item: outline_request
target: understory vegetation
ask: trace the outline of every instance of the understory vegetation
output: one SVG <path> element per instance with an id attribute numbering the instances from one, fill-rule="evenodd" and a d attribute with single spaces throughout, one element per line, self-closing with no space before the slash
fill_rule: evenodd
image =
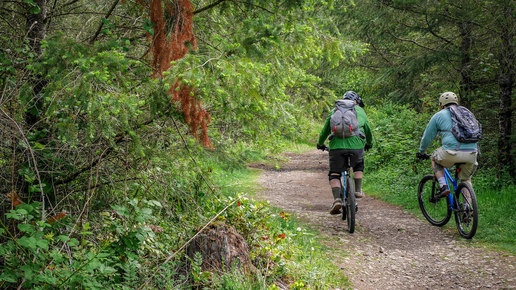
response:
<path id="1" fill-rule="evenodd" d="M 327 249 L 321 247 L 312 233 L 279 209 L 249 199 L 255 173 L 245 168 L 247 163 L 262 160 L 281 162 L 281 152 L 313 148 L 322 122 L 344 91 L 355 90 L 363 98 L 375 138 L 374 147 L 367 155 L 366 190 L 391 202 L 414 208 L 417 204 L 413 194 L 419 178 L 428 171 L 429 164 L 415 162 L 413 157 L 427 121 L 438 109 L 436 97 L 444 91 L 457 91 L 463 104 L 471 108 L 483 125 L 482 156 L 474 183 L 479 199 L 481 217 L 477 241 L 514 252 L 515 158 L 514 110 L 515 58 L 515 1 L 436 1 L 216 0 L 54 1 L 42 0 L 0 1 L 0 288 L 203 288 L 240 289 L 308 288 L 317 289 L 347 287 L 350 283 L 325 257 Z M 236 229 L 249 246 L 252 271 L 238 268 L 204 269 L 202 257 L 185 255 L 190 240 L 211 223 L 220 223 Z"/>

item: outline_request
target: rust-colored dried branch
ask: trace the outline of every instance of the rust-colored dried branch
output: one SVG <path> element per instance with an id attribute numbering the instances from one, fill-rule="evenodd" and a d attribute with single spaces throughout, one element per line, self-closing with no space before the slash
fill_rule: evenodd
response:
<path id="1" fill-rule="evenodd" d="M 150 5 L 150 18 L 154 26 L 153 28 L 154 34 L 149 36 L 152 41 L 151 46 L 151 50 L 153 58 L 151 64 L 154 69 L 154 77 L 162 77 L 163 73 L 170 68 L 171 62 L 182 58 L 189 52 L 189 45 L 193 50 L 197 49 L 196 39 L 193 30 L 193 20 L 194 10 L 193 6 L 189 0 L 151 0 Z M 213 148 L 207 133 L 207 124 L 211 122 L 210 114 L 201 106 L 201 102 L 197 99 L 194 89 L 181 83 L 180 80 L 176 80 L 169 92 L 172 101 L 179 102 L 185 118 L 185 122 L 189 125 L 191 134 L 201 142 L 206 147 Z M 165 21 L 166 17 L 173 21 L 168 23 Z M 170 35 L 167 35 L 167 31 L 171 31 Z M 201 131 L 199 140 L 199 130 Z"/>

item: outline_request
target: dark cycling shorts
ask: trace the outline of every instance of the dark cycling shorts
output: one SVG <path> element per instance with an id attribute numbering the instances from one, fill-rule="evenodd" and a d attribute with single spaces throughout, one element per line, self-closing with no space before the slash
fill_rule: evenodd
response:
<path id="1" fill-rule="evenodd" d="M 349 159 L 343 157 L 346 154 L 351 154 L 352 156 L 350 159 L 351 163 L 350 167 L 352 167 L 355 172 L 364 170 L 364 149 L 332 149 L 329 153 L 330 174 L 333 173 L 340 173 L 345 170 L 347 167 L 346 161 Z"/>

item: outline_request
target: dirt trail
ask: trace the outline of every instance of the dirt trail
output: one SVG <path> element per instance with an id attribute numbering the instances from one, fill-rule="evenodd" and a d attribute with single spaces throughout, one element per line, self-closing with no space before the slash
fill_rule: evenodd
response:
<path id="1" fill-rule="evenodd" d="M 291 159 L 278 170 L 262 164 L 255 164 L 251 167 L 265 169 L 259 180 L 263 189 L 256 197 L 269 200 L 273 204 L 297 216 L 321 233 L 324 243 L 333 249 L 336 263 L 351 280 L 354 289 L 405 289 L 409 288 L 420 289 L 478 288 L 509 289 L 516 289 L 516 257 L 499 252 L 468 246 L 466 241 L 458 236 L 458 232 L 452 232 L 435 227 L 398 207 L 367 196 L 358 200 L 357 229 L 353 235 L 345 231 L 346 227 L 340 216 L 331 216 L 328 212 L 332 199 L 327 180 L 328 154 L 320 151 L 311 151 L 303 154 L 286 154 Z"/>

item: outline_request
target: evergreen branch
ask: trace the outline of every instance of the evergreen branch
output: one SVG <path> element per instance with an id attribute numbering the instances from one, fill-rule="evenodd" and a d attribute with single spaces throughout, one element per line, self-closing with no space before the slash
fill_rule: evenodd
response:
<path id="1" fill-rule="evenodd" d="M 66 184 L 74 180 L 81 174 L 89 170 L 95 166 L 101 161 L 102 157 L 102 156 L 96 160 L 84 167 L 80 169 L 67 178 L 63 180 L 59 180 L 54 183 L 54 185 L 59 185 Z M 121 137 L 129 133 L 125 132 L 117 135 L 114 139 L 116 140 L 114 144 L 118 144 L 125 140 Z M 108 148 L 107 148 L 104 155 L 108 155 L 113 152 L 115 148 L 114 147 L 110 147 Z M 155 119 L 151 119 L 135 127 L 145 126 L 155 121 L 153 120 Z"/>
<path id="2" fill-rule="evenodd" d="M 273 14 L 275 13 L 262 6 L 249 2 L 243 2 L 242 0 L 242 3 L 247 4 L 253 6 L 257 8 L 259 8 L 271 14 Z M 231 0 L 238 3 L 240 1 L 236 0 Z"/>

